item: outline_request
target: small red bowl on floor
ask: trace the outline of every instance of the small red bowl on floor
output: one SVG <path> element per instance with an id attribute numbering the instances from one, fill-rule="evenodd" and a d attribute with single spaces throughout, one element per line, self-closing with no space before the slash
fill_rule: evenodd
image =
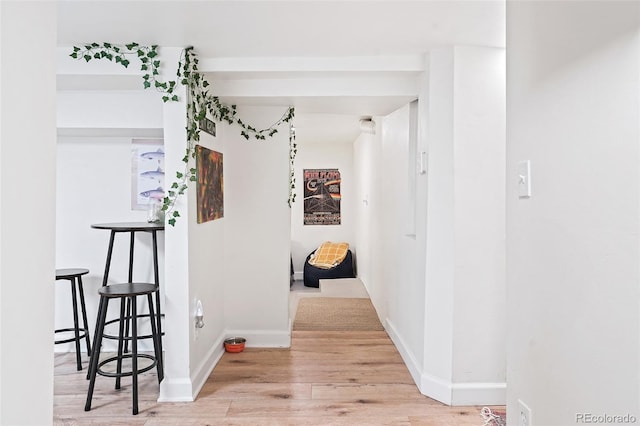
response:
<path id="1" fill-rule="evenodd" d="M 233 337 L 224 340 L 224 346 L 226 351 L 232 353 L 238 353 L 243 351 L 245 347 L 246 339 L 241 337 Z"/>

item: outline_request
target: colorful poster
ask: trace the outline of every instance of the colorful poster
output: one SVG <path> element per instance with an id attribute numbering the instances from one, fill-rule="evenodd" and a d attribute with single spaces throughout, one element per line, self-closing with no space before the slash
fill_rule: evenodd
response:
<path id="1" fill-rule="evenodd" d="M 303 169 L 304 187 L 304 225 L 341 225 L 341 213 L 340 204 L 341 198 L 340 187 L 341 181 L 339 169 Z"/>
<path id="2" fill-rule="evenodd" d="M 162 139 L 132 139 L 132 179 L 131 206 L 132 210 L 147 210 L 149 202 L 162 202 L 165 195 L 164 188 L 164 164 L 165 154 L 163 150 L 164 147 Z"/>
<path id="3" fill-rule="evenodd" d="M 224 215 L 224 190 L 223 167 L 223 154 L 206 148 L 196 144 L 196 168 L 197 178 L 196 182 L 197 190 L 197 223 L 202 223 L 222 218 Z"/>

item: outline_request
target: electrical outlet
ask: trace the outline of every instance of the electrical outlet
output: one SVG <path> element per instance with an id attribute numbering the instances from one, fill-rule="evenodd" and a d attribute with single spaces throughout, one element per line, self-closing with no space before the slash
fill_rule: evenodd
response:
<path id="1" fill-rule="evenodd" d="M 519 414 L 518 419 L 518 426 L 532 426 L 532 416 L 531 409 L 522 401 L 518 399 Z"/>

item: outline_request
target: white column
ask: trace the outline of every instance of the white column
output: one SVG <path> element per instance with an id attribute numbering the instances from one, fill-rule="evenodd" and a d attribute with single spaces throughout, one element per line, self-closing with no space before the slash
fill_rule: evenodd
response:
<path id="1" fill-rule="evenodd" d="M 163 342 L 165 354 L 165 376 L 161 384 L 159 401 L 193 401 L 192 385 L 190 375 L 190 309 L 189 280 L 190 276 L 189 263 L 189 205 L 186 194 L 176 200 L 176 208 L 181 215 L 174 226 L 165 224 L 165 294 L 163 310 L 165 315 L 164 330 L 165 334 Z M 175 179 L 176 171 L 184 172 L 184 164 L 181 160 L 184 156 L 187 144 L 186 122 L 186 91 L 184 85 L 178 84 L 175 90 L 179 98 L 179 102 L 168 102 L 164 104 L 163 115 L 166 175 L 166 185 L 170 185 Z M 163 64 L 162 77 L 165 81 L 177 79 L 175 72 L 181 51 L 177 48 L 162 48 L 160 52 Z M 194 191 L 192 185 L 188 191 Z M 159 95 L 158 102 L 162 102 Z"/>
<path id="2" fill-rule="evenodd" d="M 53 415 L 53 323 L 55 268 L 54 251 L 55 247 L 56 71 L 55 55 L 56 39 L 56 3 L 51 1 L 1 1 L 0 9 L 0 424 L 23 425 L 40 425 L 51 424 Z M 73 236 L 58 236 L 65 239 Z"/>
<path id="3" fill-rule="evenodd" d="M 451 405 L 503 404 L 505 400 L 505 300 L 506 296 L 505 277 L 505 80 L 504 49 L 461 46 L 436 50 L 430 53 L 429 108 L 429 163 L 425 316 L 424 366 L 420 387 L 423 393 Z"/>

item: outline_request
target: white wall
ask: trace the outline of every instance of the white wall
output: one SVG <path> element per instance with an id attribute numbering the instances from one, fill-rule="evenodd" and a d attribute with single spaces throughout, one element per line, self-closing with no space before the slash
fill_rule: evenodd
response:
<path id="1" fill-rule="evenodd" d="M 90 91 L 68 91 L 58 91 L 57 107 L 60 112 L 57 117 L 57 127 L 63 129 L 74 129 L 78 130 L 89 129 L 94 133 L 102 129 L 163 129 L 162 110 L 163 105 L 158 93 L 151 90 L 120 91 L 106 92 L 94 90 Z"/>
<path id="2" fill-rule="evenodd" d="M 422 359 L 424 335 L 422 318 L 424 317 L 424 269 L 421 265 L 425 256 L 425 246 L 424 233 L 418 238 L 408 219 L 408 212 L 415 210 L 417 193 L 411 193 L 412 185 L 409 179 L 409 172 L 416 179 L 425 180 L 425 176 L 417 176 L 415 164 L 416 153 L 411 151 L 410 135 L 415 132 L 416 123 L 411 120 L 412 109 L 417 108 L 417 103 L 406 106 L 384 118 L 382 126 L 382 143 L 381 162 L 377 171 L 380 175 L 381 206 L 380 213 L 382 221 L 380 228 L 382 238 L 381 257 L 379 262 L 386 294 L 386 324 L 396 343 L 405 354 L 409 354 L 407 363 L 413 367 L 414 360 Z M 422 221 L 426 216 L 424 210 L 418 213 Z M 421 197 L 427 196 L 422 192 Z"/>
<path id="3" fill-rule="evenodd" d="M 360 138 L 355 145 L 358 197 L 366 201 L 358 210 L 362 222 L 357 231 L 358 247 L 371 246 L 359 256 L 363 266 L 361 276 L 386 327 L 422 393 L 449 404 L 499 404 L 505 401 L 505 236 L 504 189 L 505 131 L 504 50 L 470 47 L 436 49 L 428 56 L 429 70 L 423 77 L 423 86 L 415 117 L 408 105 L 382 119 L 381 138 Z M 427 173 L 421 174 L 416 170 L 422 152 L 427 163 Z M 412 126 L 418 126 L 417 141 L 411 142 Z"/>
<path id="4" fill-rule="evenodd" d="M 533 425 L 557 425 L 576 424 L 576 413 L 640 416 L 638 379 L 639 375 L 639 206 L 639 100 L 640 4 L 636 2 L 508 2 L 507 9 L 508 128 L 507 183 L 508 379 L 508 413 L 518 413 L 518 398 L 532 408 Z M 523 160 L 531 160 L 532 198 L 517 198 L 516 164 Z"/>
<path id="5" fill-rule="evenodd" d="M 353 144 L 354 159 L 355 202 L 356 200 L 355 213 L 357 219 L 354 231 L 356 244 L 358 248 L 357 269 L 358 276 L 365 285 L 381 318 L 386 317 L 386 306 L 384 302 L 385 295 L 381 286 L 383 281 L 381 275 L 377 269 L 379 250 L 382 246 L 380 233 L 376 232 L 378 219 L 376 213 L 380 208 L 380 193 L 377 189 L 381 183 L 381 174 L 375 172 L 381 161 L 381 128 L 382 117 L 376 117 L 376 130 L 375 134 L 362 133 Z"/>
<path id="6" fill-rule="evenodd" d="M 295 162 L 296 194 L 296 202 L 292 204 L 291 215 L 291 249 L 296 279 L 302 279 L 302 273 L 306 257 L 324 241 L 343 242 L 349 243 L 357 263 L 357 251 L 355 241 L 355 226 L 358 221 L 355 212 L 355 207 L 358 201 L 354 192 L 353 153 L 353 143 L 326 143 L 318 142 L 314 143 L 298 144 L 298 151 Z M 314 225 L 303 225 L 304 195 L 304 186 L 303 169 L 327 169 L 336 167 L 341 173 L 341 224 L 324 226 Z"/>
<path id="7" fill-rule="evenodd" d="M 0 424 L 15 425 L 42 425 L 51 423 L 53 414 L 53 358 L 47 355 L 53 352 L 53 294 L 55 266 L 55 83 L 56 4 L 51 2 L 14 2 L 2 1 L 0 5 L 0 272 Z"/>
<path id="8" fill-rule="evenodd" d="M 223 353 L 223 339 L 231 334 L 247 338 L 247 346 L 282 347 L 290 345 L 290 325 L 288 313 L 290 213 L 288 205 L 288 132 L 279 132 L 280 136 L 260 142 L 248 141 L 241 137 L 239 127 L 217 122 L 217 137 L 201 133 L 200 145 L 223 153 L 224 193 L 224 218 L 198 225 L 196 218 L 196 186 L 191 184 L 186 196 L 178 200 L 180 215 L 175 227 L 167 227 L 166 267 L 165 271 L 167 324 L 165 378 L 161 385 L 160 401 L 193 400 Z M 165 144 L 168 160 L 167 170 L 181 170 L 184 165 L 181 161 L 186 141 L 184 114 L 179 105 L 169 104 L 164 107 Z M 242 119 L 258 128 L 271 125 L 283 112 L 283 107 L 238 109 Z M 202 301 L 205 326 L 197 331 L 194 320 L 197 299 Z"/>
<path id="9" fill-rule="evenodd" d="M 502 404 L 505 399 L 505 253 L 504 172 L 505 150 L 505 80 L 504 51 L 500 49 L 458 46 L 433 50 L 430 54 L 429 99 L 429 200 L 427 218 L 426 299 L 424 368 L 421 387 L 429 395 L 451 405 L 482 404 Z"/>
<path id="10" fill-rule="evenodd" d="M 189 272 L 189 299 L 186 308 L 188 308 L 187 325 L 192 339 L 189 364 L 190 376 L 194 385 L 192 392 L 194 397 L 208 377 L 216 361 L 222 354 L 223 341 L 226 324 L 224 318 L 224 295 L 227 282 L 226 276 L 227 268 L 224 256 L 227 245 L 225 230 L 227 213 L 226 208 L 232 200 L 227 197 L 227 192 L 225 186 L 225 217 L 200 224 L 197 223 L 197 197 L 196 186 L 193 182 L 188 191 L 189 206 L 187 215 L 178 220 L 189 222 L 188 252 Z M 223 173 L 225 178 L 228 168 L 224 132 L 220 130 L 216 138 L 201 131 L 199 145 L 223 153 Z M 202 303 L 205 325 L 202 329 L 195 328 L 195 314 L 198 299 Z M 218 123 L 218 129 L 224 126 Z"/>
<path id="11" fill-rule="evenodd" d="M 506 293 L 505 278 L 505 174 L 504 167 L 506 155 L 505 54 L 504 49 L 469 47 L 455 47 L 454 103 L 455 137 L 454 147 L 455 169 L 455 252 L 456 278 L 453 332 L 454 336 L 453 380 L 454 386 L 477 384 L 497 387 L 495 401 L 504 403 L 506 327 L 505 322 Z M 477 403 L 477 401 L 465 401 L 464 392 L 459 395 L 454 391 L 454 404 Z M 492 403 L 489 396 L 485 403 Z"/>
<path id="12" fill-rule="evenodd" d="M 224 173 L 225 196 L 224 241 L 225 284 L 224 299 L 224 316 L 227 333 L 246 337 L 248 346 L 290 346 L 290 331 L 288 305 L 289 283 L 290 210 L 288 205 L 289 153 L 288 128 L 286 123 L 275 136 L 264 141 L 247 141 L 241 136 L 238 126 L 218 125 L 225 142 Z M 250 123 L 257 128 L 264 128 L 275 122 L 287 110 L 280 107 L 245 107 L 237 110 L 245 123 Z"/>
<path id="13" fill-rule="evenodd" d="M 410 155 L 410 145 L 411 124 L 418 126 L 410 119 L 412 106 L 408 104 L 385 117 L 377 117 L 376 135 L 361 135 L 355 143 L 354 148 L 358 206 L 358 225 L 356 235 L 359 250 L 360 277 L 367 288 L 373 303 L 386 328 L 418 383 L 420 373 L 424 335 L 424 270 L 422 264 L 424 257 L 424 232 L 417 236 L 408 224 L 408 211 L 414 209 L 418 220 L 415 224 L 422 232 L 425 227 L 417 223 L 425 220 L 424 202 L 426 175 L 417 176 L 414 165 L 415 153 Z M 416 180 L 415 193 L 410 195 L 409 173 L 413 173 Z"/>

